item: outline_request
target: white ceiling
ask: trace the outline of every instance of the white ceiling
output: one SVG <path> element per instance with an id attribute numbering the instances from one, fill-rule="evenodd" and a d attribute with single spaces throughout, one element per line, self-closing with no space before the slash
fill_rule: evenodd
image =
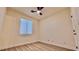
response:
<path id="1" fill-rule="evenodd" d="M 37 10 L 36 7 L 11 7 L 14 9 L 20 12 L 24 13 L 29 16 L 30 16 L 39 20 L 43 19 L 52 15 L 58 11 L 59 11 L 63 9 L 67 7 L 44 7 L 42 10 L 43 15 L 39 15 L 36 13 L 32 13 L 29 11 L 33 10 Z"/>

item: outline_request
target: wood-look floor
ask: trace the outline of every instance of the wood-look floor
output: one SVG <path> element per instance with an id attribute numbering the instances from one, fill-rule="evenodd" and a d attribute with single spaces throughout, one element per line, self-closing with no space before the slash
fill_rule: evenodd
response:
<path id="1" fill-rule="evenodd" d="M 68 49 L 62 48 L 55 46 L 42 43 L 38 42 L 39 43 L 28 44 L 16 47 L 5 49 L 1 51 L 71 51 Z"/>

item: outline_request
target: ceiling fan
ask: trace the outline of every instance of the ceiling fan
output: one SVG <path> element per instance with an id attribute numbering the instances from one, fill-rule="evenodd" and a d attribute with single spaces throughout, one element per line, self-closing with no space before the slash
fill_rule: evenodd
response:
<path id="1" fill-rule="evenodd" d="M 33 10 L 31 10 L 32 13 L 36 13 L 35 12 L 40 15 L 43 15 L 42 12 L 41 12 L 44 7 L 37 7 L 37 11 Z"/>

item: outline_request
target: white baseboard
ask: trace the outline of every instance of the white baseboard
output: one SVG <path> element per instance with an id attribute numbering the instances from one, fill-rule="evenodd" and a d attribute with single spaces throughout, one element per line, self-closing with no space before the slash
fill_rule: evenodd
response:
<path id="1" fill-rule="evenodd" d="M 38 42 L 39 41 L 33 41 L 31 42 L 26 42 L 28 43 L 24 42 L 26 43 L 21 43 L 13 45 L 11 45 L 7 47 L 1 48 L 0 50 L 6 49 L 18 46 L 28 44 L 30 44 Z"/>
<path id="2" fill-rule="evenodd" d="M 57 46 L 63 48 L 69 49 L 72 50 L 76 50 L 76 49 L 65 47 L 62 45 L 57 44 L 53 43 L 53 44 L 43 41 L 40 41 L 40 42 L 51 45 Z"/>

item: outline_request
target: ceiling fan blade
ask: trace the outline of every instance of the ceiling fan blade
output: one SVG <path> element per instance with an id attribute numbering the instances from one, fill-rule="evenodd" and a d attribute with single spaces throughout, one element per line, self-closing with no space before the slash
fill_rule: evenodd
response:
<path id="1" fill-rule="evenodd" d="M 38 14 L 42 15 L 44 14 L 40 13 Z"/>
<path id="2" fill-rule="evenodd" d="M 42 10 L 44 7 L 41 7 Z"/>
<path id="3" fill-rule="evenodd" d="M 33 13 L 38 11 L 31 10 L 32 14 Z"/>
<path id="4" fill-rule="evenodd" d="M 41 10 L 45 7 L 37 7 L 37 10 Z"/>

